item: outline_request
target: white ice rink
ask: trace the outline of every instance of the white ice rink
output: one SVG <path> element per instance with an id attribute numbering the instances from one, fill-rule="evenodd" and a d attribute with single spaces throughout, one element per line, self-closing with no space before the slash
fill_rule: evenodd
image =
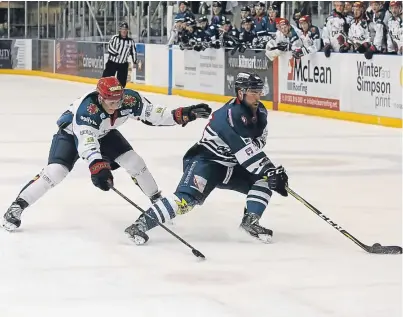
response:
<path id="1" fill-rule="evenodd" d="M 46 316 L 214 317 L 396 317 L 402 316 L 402 255 L 368 255 L 294 199 L 274 196 L 260 223 L 274 230 L 274 243 L 267 245 L 248 240 L 237 230 L 243 213 L 244 198 L 241 194 L 218 190 L 212 193 L 205 204 L 186 215 L 177 217 L 171 228 L 206 255 L 207 261 L 199 262 L 187 248 L 159 228 L 151 231 L 149 245 L 139 247 L 130 242 L 122 231 L 138 217 L 139 212 L 113 192 L 103 192 L 92 185 L 86 164 L 80 160 L 73 171 L 65 180 L 24 213 L 21 230 L 11 234 L 0 229 L 0 316 Z M 402 245 L 402 130 L 277 112 L 269 112 L 269 134 L 266 151 L 276 164 L 283 164 L 288 170 L 290 187 L 366 244 Z M 1 108 L 0 141 L 0 205 L 1 217 L 20 190 L 46 164 L 51 138 L 57 129 L 56 120 L 72 101 L 91 89 L 90 85 L 41 78 L 0 75 Z M 185 127 L 150 127 L 131 120 L 120 129 L 147 164 L 164 193 L 171 193 L 182 175 L 182 154 L 200 138 L 206 121 L 200 120 Z M 122 169 L 115 172 L 115 186 L 146 209 L 150 203 Z M 185 98 L 144 93 L 152 102 L 177 107 L 195 102 Z"/>

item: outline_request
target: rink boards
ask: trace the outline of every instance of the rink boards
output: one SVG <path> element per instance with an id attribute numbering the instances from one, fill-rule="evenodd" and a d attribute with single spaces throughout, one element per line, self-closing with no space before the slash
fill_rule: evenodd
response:
<path id="1" fill-rule="evenodd" d="M 208 49 L 202 52 L 186 51 L 164 45 L 154 44 L 137 44 L 138 64 L 136 68 L 130 66 L 128 87 L 144 91 L 218 102 L 226 102 L 233 93 L 233 85 L 236 74 L 240 71 L 250 71 L 258 73 L 265 83 L 265 94 L 263 101 L 266 107 L 272 110 L 290 112 L 392 127 L 402 128 L 403 60 L 401 56 L 375 55 L 372 60 L 366 60 L 362 54 L 343 54 L 333 53 L 328 59 L 321 52 L 295 60 L 288 52 L 271 63 L 262 51 L 247 51 L 243 53 L 212 49 Z M 107 56 L 106 43 L 84 42 L 68 40 L 0 40 L 0 74 L 15 74 L 39 76 L 94 84 L 102 75 Z"/>

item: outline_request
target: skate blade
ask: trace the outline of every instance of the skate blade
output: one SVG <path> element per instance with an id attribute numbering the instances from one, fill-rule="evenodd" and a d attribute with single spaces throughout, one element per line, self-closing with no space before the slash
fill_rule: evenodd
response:
<path id="1" fill-rule="evenodd" d="M 252 238 L 252 239 L 261 243 L 270 244 L 272 243 L 272 235 L 266 234 L 259 234 L 258 236 L 254 236 L 249 232 L 241 227 L 239 227 L 239 230 L 246 235 L 249 239 Z"/>
<path id="2" fill-rule="evenodd" d="M 135 235 L 134 237 L 127 233 L 128 238 L 132 241 L 137 245 L 144 245 L 147 241 L 146 239 L 140 236 Z"/>
<path id="3" fill-rule="evenodd" d="M 18 227 L 16 225 L 5 220 L 3 220 L 2 226 L 6 231 L 11 232 L 15 231 Z"/>
<path id="4" fill-rule="evenodd" d="M 272 236 L 267 234 L 259 234 L 257 239 L 258 240 L 264 243 L 269 244 L 272 242 Z"/>

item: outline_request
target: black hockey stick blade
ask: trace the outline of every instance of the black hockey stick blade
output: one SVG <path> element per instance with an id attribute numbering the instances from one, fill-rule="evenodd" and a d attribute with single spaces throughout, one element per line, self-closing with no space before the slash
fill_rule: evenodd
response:
<path id="1" fill-rule="evenodd" d="M 196 249 L 192 249 L 192 253 L 197 257 L 203 259 L 205 259 L 205 257 L 201 252 Z"/>
<path id="2" fill-rule="evenodd" d="M 205 257 L 200 251 L 196 249 L 191 245 L 175 233 L 160 222 L 159 221 L 148 214 L 139 206 L 123 194 L 112 185 L 109 187 L 120 196 L 134 207 L 140 211 L 141 213 L 150 218 L 154 221 L 161 227 L 181 242 L 191 249 L 192 253 L 197 257 L 203 259 L 205 259 Z"/>
<path id="3" fill-rule="evenodd" d="M 367 252 L 374 254 L 402 254 L 402 247 L 398 246 L 382 246 L 381 244 L 377 243 L 373 244 L 375 245 L 369 246 L 368 247 Z"/>
<path id="4" fill-rule="evenodd" d="M 318 216 L 324 220 L 330 225 L 337 230 L 346 237 L 352 241 L 365 251 L 369 253 L 376 254 L 402 254 L 402 247 L 398 246 L 382 246 L 381 244 L 377 243 L 371 246 L 366 245 L 359 240 L 353 236 L 339 225 L 334 222 L 329 218 L 299 195 L 294 191 L 288 187 L 286 187 L 287 192 L 292 196 L 303 204 Z"/>

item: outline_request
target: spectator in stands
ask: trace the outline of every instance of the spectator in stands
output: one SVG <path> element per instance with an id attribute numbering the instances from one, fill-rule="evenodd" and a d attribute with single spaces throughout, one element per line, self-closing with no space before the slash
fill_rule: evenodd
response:
<path id="1" fill-rule="evenodd" d="M 263 2 L 258 2 L 255 6 L 256 15 L 254 19 L 254 21 L 255 29 L 254 27 L 255 32 L 259 32 L 267 29 L 267 21 L 265 15 L 265 3 Z"/>
<path id="2" fill-rule="evenodd" d="M 226 19 L 223 24 L 221 29 L 222 33 L 223 46 L 227 48 L 232 48 L 239 43 L 240 33 L 234 26 L 233 27 L 230 20 Z"/>
<path id="3" fill-rule="evenodd" d="M 179 4 L 179 11 L 175 17 L 175 20 L 178 19 L 189 17 L 193 19 L 195 18 L 193 13 L 189 10 L 189 2 L 187 1 L 180 1 Z"/>
<path id="4" fill-rule="evenodd" d="M 246 45 L 249 46 L 251 46 L 253 42 L 253 39 L 256 38 L 256 35 L 254 31 L 254 22 L 253 18 L 249 16 L 249 17 L 244 18 L 242 22 L 243 24 L 244 31 L 240 33 L 240 35 L 239 37 L 241 42 Z"/>
<path id="5" fill-rule="evenodd" d="M 245 6 L 243 7 L 242 7 L 240 12 L 241 18 L 240 24 L 238 28 L 239 31 L 242 32 L 244 30 L 242 26 L 242 20 L 251 15 L 251 12 L 250 7 L 246 6 Z"/>
<path id="6" fill-rule="evenodd" d="M 222 14 L 222 2 L 220 1 L 213 1 L 213 15 L 211 21 L 211 25 L 221 25 L 224 20 L 225 22 L 226 17 Z"/>
<path id="7" fill-rule="evenodd" d="M 197 25 L 201 30 L 206 31 L 207 31 L 209 26 L 208 25 L 208 20 L 207 16 L 203 16 L 199 17 L 199 18 L 197 22 Z"/>
<path id="8" fill-rule="evenodd" d="M 269 7 L 267 12 L 268 14 L 267 30 L 268 32 L 273 34 L 277 32 L 276 22 L 276 18 L 280 17 L 279 16 L 279 8 L 275 5 L 273 5 Z"/>
<path id="9" fill-rule="evenodd" d="M 256 15 L 255 5 L 251 4 L 249 5 L 250 11 L 250 16 L 254 19 Z"/>

